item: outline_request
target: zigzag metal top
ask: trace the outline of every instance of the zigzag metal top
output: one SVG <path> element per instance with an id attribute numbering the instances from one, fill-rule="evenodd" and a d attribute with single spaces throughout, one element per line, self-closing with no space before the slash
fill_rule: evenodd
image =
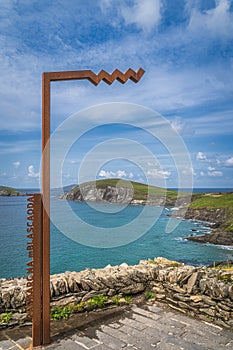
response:
<path id="1" fill-rule="evenodd" d="M 140 80 L 145 71 L 141 68 L 136 72 L 130 68 L 124 73 L 117 69 L 110 74 L 104 70 L 102 70 L 97 74 L 90 70 L 71 71 L 59 72 L 53 72 L 43 73 L 43 78 L 50 81 L 71 80 L 78 80 L 87 79 L 96 86 L 103 80 L 106 83 L 110 85 L 116 80 L 123 84 L 125 84 L 129 79 L 136 83 Z"/>

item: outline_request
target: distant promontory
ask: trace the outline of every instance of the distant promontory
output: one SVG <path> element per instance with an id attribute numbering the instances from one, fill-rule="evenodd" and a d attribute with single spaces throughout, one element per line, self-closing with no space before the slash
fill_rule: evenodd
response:
<path id="1" fill-rule="evenodd" d="M 188 240 L 203 243 L 208 243 L 233 246 L 233 192 L 205 193 L 193 193 L 190 204 L 190 194 L 183 192 L 179 192 L 179 200 L 177 203 L 177 191 L 164 189 L 159 187 L 147 185 L 132 181 L 128 181 L 120 179 L 105 179 L 95 181 L 87 182 L 74 187 L 69 191 L 61 196 L 62 199 L 73 201 L 99 202 L 125 204 L 153 205 L 170 207 L 177 206 L 177 210 L 172 212 L 171 216 L 194 220 L 198 220 L 211 223 L 211 233 L 206 233 L 204 236 L 194 232 L 187 237 Z"/>
<path id="2" fill-rule="evenodd" d="M 99 202 L 111 203 L 126 204 L 153 205 L 160 206 L 164 205 L 169 206 L 174 206 L 174 204 L 183 205 L 187 202 L 188 194 L 184 192 L 181 194 L 178 204 L 176 203 L 177 195 L 177 191 L 173 190 L 168 190 L 158 187 L 121 179 L 111 179 L 107 179 L 88 182 L 82 184 L 75 187 L 60 197 L 63 199 L 72 201 Z"/>
<path id="3" fill-rule="evenodd" d="M 17 190 L 13 188 L 4 186 L 0 186 L 0 196 L 20 196 L 22 195 L 21 192 L 20 192 Z"/>

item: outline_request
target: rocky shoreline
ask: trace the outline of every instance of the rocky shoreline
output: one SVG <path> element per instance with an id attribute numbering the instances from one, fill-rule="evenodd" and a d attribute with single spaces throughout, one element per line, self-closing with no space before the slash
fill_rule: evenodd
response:
<path id="1" fill-rule="evenodd" d="M 171 214 L 172 216 L 212 223 L 211 228 L 211 232 L 203 235 L 198 235 L 194 234 L 188 237 L 187 240 L 203 243 L 208 243 L 220 245 L 233 246 L 233 211 L 229 201 L 229 207 L 216 207 L 212 208 L 204 205 L 198 209 L 193 209 L 189 204 L 190 198 L 190 194 L 184 192 L 177 203 L 177 192 L 158 188 L 153 188 L 149 191 L 146 185 L 115 179 L 115 181 L 111 180 L 100 181 L 85 183 L 75 187 L 60 197 L 61 199 L 73 201 L 98 202 L 125 204 L 150 205 L 172 207 L 175 205 L 180 209 Z M 209 194 L 207 198 L 205 194 L 193 193 L 191 202 L 201 199 L 208 199 L 214 200 L 225 193 Z"/>
<path id="2" fill-rule="evenodd" d="M 201 243 L 208 243 L 218 245 L 233 246 L 233 230 L 226 229 L 226 223 L 230 218 L 228 208 L 196 209 L 188 208 L 184 214 L 184 209 L 180 208 L 179 210 L 172 214 L 172 216 L 180 217 L 184 217 L 186 219 L 196 220 L 204 222 L 211 224 L 210 225 L 211 232 L 203 235 L 196 235 L 198 236 L 193 235 L 185 238 L 188 240 Z"/>

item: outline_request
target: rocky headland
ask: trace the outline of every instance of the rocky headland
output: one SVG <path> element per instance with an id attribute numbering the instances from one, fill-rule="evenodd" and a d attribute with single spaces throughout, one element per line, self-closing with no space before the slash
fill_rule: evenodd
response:
<path id="1" fill-rule="evenodd" d="M 4 186 L 0 186 L 0 196 L 21 196 L 22 194 L 17 190 L 13 188 Z"/>
<path id="2" fill-rule="evenodd" d="M 100 180 L 84 183 L 75 187 L 61 196 L 60 198 L 63 199 L 73 201 L 99 202 L 123 204 L 155 205 L 156 206 L 164 205 L 169 206 L 174 206 L 175 203 L 178 205 L 185 205 L 189 196 L 187 193 L 183 193 L 178 203 L 176 202 L 177 196 L 177 191 L 163 189 L 163 188 L 143 184 L 132 181 L 128 181 L 120 179 L 108 179 L 106 180 Z"/>
<path id="3" fill-rule="evenodd" d="M 232 199 L 233 197 L 232 193 L 223 193 L 218 195 L 212 194 L 203 194 L 203 196 L 197 199 L 194 199 L 192 203 L 189 206 L 187 210 L 181 207 L 179 210 L 172 214 L 173 216 L 182 217 L 186 219 L 197 220 L 202 221 L 209 224 L 210 232 L 203 235 L 197 234 L 194 231 L 189 237 L 188 235 L 187 240 L 203 243 L 208 243 L 212 244 L 229 246 L 233 246 L 233 203 Z M 207 197 L 208 204 L 204 206 L 203 201 L 204 203 Z"/>
<path id="4" fill-rule="evenodd" d="M 150 186 L 135 182 L 117 179 L 108 179 L 84 183 L 75 187 L 60 197 L 63 199 L 74 201 L 104 202 L 108 203 L 149 205 L 164 206 L 171 207 L 175 205 L 179 207 L 179 210 L 173 212 L 171 216 L 181 217 L 187 219 L 198 220 L 210 223 L 211 232 L 203 235 L 198 235 L 193 233 L 187 237 L 188 240 L 203 243 L 207 243 L 230 246 L 233 245 L 233 193 L 214 193 L 210 194 L 202 193 L 194 193 L 189 204 L 190 195 L 184 192 L 179 196 L 179 200 L 177 203 L 177 191 L 169 190 L 153 186 Z"/>

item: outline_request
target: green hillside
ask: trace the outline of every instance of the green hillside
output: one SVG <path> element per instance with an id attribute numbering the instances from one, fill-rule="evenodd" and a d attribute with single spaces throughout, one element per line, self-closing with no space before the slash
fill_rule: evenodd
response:
<path id="1" fill-rule="evenodd" d="M 110 178 L 112 179 L 107 179 L 94 181 L 89 183 L 96 183 L 96 187 L 99 188 L 105 188 L 108 186 L 112 186 L 114 187 L 120 184 L 121 187 L 123 187 L 127 188 L 132 186 L 134 190 L 134 199 L 146 199 L 149 192 L 152 195 L 167 196 L 171 198 L 176 198 L 177 196 L 177 191 L 173 190 L 167 190 L 163 188 L 144 184 L 138 182 L 130 181 L 130 182 L 126 180 L 115 178 Z M 82 186 L 86 184 L 88 183 L 83 183 Z"/>
<path id="2" fill-rule="evenodd" d="M 193 201 L 189 206 L 193 209 L 199 209 L 203 208 L 207 209 L 218 208 L 222 208 L 233 207 L 233 193 L 212 193 L 210 194 L 202 194 L 201 197 Z"/>
<path id="3" fill-rule="evenodd" d="M 121 179 L 116 178 L 107 179 L 99 180 L 83 183 L 75 187 L 69 192 L 72 196 L 73 200 L 74 200 L 80 192 L 80 188 L 86 188 L 90 186 L 94 186 L 98 189 L 106 189 L 109 187 L 133 188 L 133 200 L 146 202 L 148 199 L 151 205 L 152 204 L 158 205 L 159 202 L 168 205 L 174 205 L 177 198 L 177 191 L 173 190 L 169 190 L 159 187 L 148 185 L 133 181 L 129 181 Z M 180 200 L 185 202 L 185 198 L 190 195 L 185 192 L 180 192 Z M 69 198 L 67 195 L 65 199 Z"/>
<path id="4" fill-rule="evenodd" d="M 21 193 L 17 190 L 13 188 L 4 186 L 0 186 L 0 196 L 19 196 L 20 194 Z"/>

